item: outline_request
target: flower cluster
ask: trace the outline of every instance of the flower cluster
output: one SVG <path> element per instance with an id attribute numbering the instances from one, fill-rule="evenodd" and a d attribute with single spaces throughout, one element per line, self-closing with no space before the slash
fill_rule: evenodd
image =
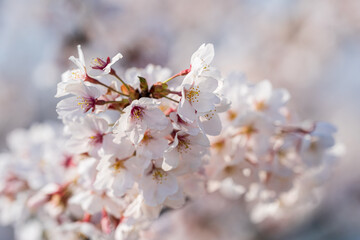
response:
<path id="1" fill-rule="evenodd" d="M 278 200 L 283 194 L 296 190 L 304 178 L 318 179 L 337 156 L 333 135 L 336 129 L 330 124 L 319 122 L 307 126 L 297 124 L 286 104 L 290 95 L 283 89 L 272 89 L 270 82 L 264 81 L 254 85 L 246 82 L 241 76 L 233 75 L 223 82 L 219 71 L 211 65 L 214 55 L 213 44 L 203 44 L 190 58 L 190 67 L 174 75 L 168 69 L 150 65 L 143 69 L 132 68 L 119 75 L 113 65 L 123 57 L 120 53 L 106 60 L 99 58 L 94 59 L 91 65 L 87 66 L 80 46 L 78 46 L 78 58 L 70 57 L 76 68 L 63 74 L 57 89 L 56 97 L 62 97 L 56 110 L 65 127 L 63 134 L 58 125 L 38 125 L 27 131 L 15 131 L 9 138 L 10 153 L 2 154 L 0 179 L 1 222 L 6 223 L 15 223 L 22 228 L 21 234 L 28 235 L 31 230 L 34 236 L 46 236 L 50 239 L 139 239 L 141 234 L 164 210 L 181 208 L 186 202 L 204 193 L 219 190 L 226 196 L 234 197 L 245 195 L 257 204 Z"/>
<path id="2" fill-rule="evenodd" d="M 320 184 L 327 179 L 331 165 L 337 160 L 343 151 L 341 145 L 335 145 L 334 135 L 337 129 L 332 125 L 325 122 L 299 122 L 287 106 L 290 95 L 285 89 L 274 89 L 269 81 L 265 80 L 255 84 L 248 83 L 242 75 L 233 74 L 225 81 L 224 90 L 232 103 L 232 108 L 223 116 L 222 120 L 225 126 L 221 135 L 213 138 L 211 142 L 211 161 L 206 167 L 207 176 L 209 181 L 209 191 L 219 190 L 225 195 L 231 198 L 236 198 L 245 195 L 252 207 L 253 221 L 263 221 L 269 214 L 274 217 L 274 210 L 281 216 L 281 210 L 298 204 L 307 198 L 311 198 L 316 192 Z M 271 204 L 272 211 L 268 212 L 264 207 L 268 208 Z"/>

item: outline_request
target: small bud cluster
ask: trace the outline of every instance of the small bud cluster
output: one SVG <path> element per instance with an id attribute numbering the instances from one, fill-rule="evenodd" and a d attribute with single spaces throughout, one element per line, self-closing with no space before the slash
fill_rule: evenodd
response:
<path id="1" fill-rule="evenodd" d="M 220 191 L 227 196 L 253 195 L 251 201 L 258 204 L 277 200 L 284 194 L 296 190 L 302 179 L 323 173 L 335 157 L 334 126 L 319 122 L 308 127 L 296 124 L 286 106 L 290 95 L 284 90 L 273 90 L 271 84 L 266 81 L 253 85 L 241 80 L 240 76 L 232 76 L 224 82 L 218 70 L 211 65 L 214 55 L 212 44 L 204 44 L 191 56 L 190 67 L 173 76 L 169 69 L 149 65 L 143 69 L 133 68 L 126 70 L 123 76 L 119 76 L 113 66 L 123 56 L 119 53 L 111 59 L 95 59 L 91 67 L 86 66 L 82 50 L 78 47 L 79 58 L 69 57 L 78 68 L 64 73 L 57 89 L 56 97 L 65 97 L 58 104 L 56 110 L 65 127 L 65 134 L 61 133 L 59 126 L 45 124 L 33 127 L 28 131 L 17 131 L 10 135 L 9 145 L 11 152 L 0 156 L 3 160 L 0 176 L 1 223 L 15 223 L 26 230 L 28 225 L 37 227 L 39 236 L 46 236 L 50 239 L 139 239 L 141 232 L 149 227 L 153 220 L 157 219 L 163 210 L 180 208 L 188 201 L 205 192 Z M 182 78 L 181 81 L 170 81 L 175 78 Z"/>

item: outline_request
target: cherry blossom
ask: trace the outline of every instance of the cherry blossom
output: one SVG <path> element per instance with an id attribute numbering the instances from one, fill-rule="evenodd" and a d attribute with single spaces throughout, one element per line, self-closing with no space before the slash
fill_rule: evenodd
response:
<path id="1" fill-rule="evenodd" d="M 147 130 L 151 129 L 156 130 L 162 130 L 166 128 L 169 124 L 169 120 L 165 116 L 163 112 L 158 108 L 159 102 L 154 99 L 146 98 L 141 98 L 138 100 L 134 100 L 129 106 L 124 109 L 124 111 L 116 125 L 116 128 L 114 129 L 115 133 L 124 132 L 134 144 L 139 144 L 144 137 Z"/>
<path id="2" fill-rule="evenodd" d="M 85 81 L 87 77 L 87 73 L 85 63 L 84 55 L 83 53 L 80 45 L 78 45 L 77 47 L 79 56 L 80 57 L 76 58 L 72 56 L 68 59 L 71 60 L 78 68 L 74 70 L 68 71 L 62 74 L 62 80 L 57 86 L 57 93 L 54 97 L 61 97 L 66 95 L 70 93 L 66 90 L 66 89 L 69 84 L 77 84 Z"/>
<path id="3" fill-rule="evenodd" d="M 114 144 L 112 135 L 108 135 L 104 137 L 104 150 L 106 154 L 103 155 L 99 163 L 96 168 L 98 171 L 95 182 L 94 183 L 94 187 L 101 190 L 108 190 L 116 196 L 122 196 L 127 190 L 131 188 L 134 183 L 133 176 L 135 169 L 133 169 L 133 164 L 131 160 L 133 156 L 135 148 L 129 140 L 125 139 L 119 144 Z"/>
<path id="4" fill-rule="evenodd" d="M 164 154 L 164 160 L 162 164 L 162 168 L 167 171 L 175 169 L 177 173 L 186 173 L 198 170 L 199 166 L 201 166 L 202 158 L 206 153 L 206 151 L 209 146 L 209 141 L 205 135 L 201 133 L 195 136 L 190 135 L 182 131 L 176 133 L 173 143 L 169 147 Z"/>
<path id="5" fill-rule="evenodd" d="M 19 129 L 10 133 L 7 139 L 9 152 L 0 154 L 0 222 L 15 225 L 23 235 L 33 232 L 34 237 L 44 233 L 49 239 L 67 239 L 90 238 L 114 240 L 150 239 L 150 227 L 168 211 L 172 213 L 186 205 L 208 195 L 232 199 L 244 205 L 253 224 L 260 224 L 268 219 L 279 219 L 287 209 L 295 207 L 312 206 L 318 191 L 331 175 L 332 167 L 343 151 L 335 139 L 336 127 L 326 122 L 303 123 L 293 116 L 293 111 L 287 106 L 290 96 L 286 90 L 274 88 L 268 80 L 253 84 L 241 74 L 233 74 L 223 79 L 219 71 L 212 66 L 214 48 L 212 44 L 204 44 L 191 56 L 190 67 L 172 76 L 170 69 L 150 64 L 143 68 L 131 68 L 123 71 L 124 81 L 116 72 L 113 66 L 122 56 L 119 52 L 111 59 L 96 58 L 92 64 L 92 68 L 102 73 L 94 77 L 88 75 L 82 51 L 78 45 L 79 58 L 69 57 L 78 69 L 65 72 L 58 86 L 56 97 L 66 97 L 57 104 L 56 110 L 63 124 L 40 124 L 32 126 L 29 130 Z"/>
<path id="6" fill-rule="evenodd" d="M 327 156 L 327 152 L 335 145 L 335 140 L 333 136 L 337 129 L 332 125 L 328 123 L 324 122 L 317 122 L 314 129 L 311 133 L 306 135 L 303 139 L 301 149 L 301 154 L 305 163 L 311 167 L 321 165 L 322 161 L 326 161 Z"/>
<path id="7" fill-rule="evenodd" d="M 96 58 L 93 60 L 93 64 L 91 67 L 94 69 L 102 70 L 103 72 L 103 74 L 108 74 L 110 73 L 112 69 L 111 70 L 112 65 L 114 65 L 117 61 L 123 57 L 122 54 L 118 53 L 110 60 L 110 57 L 107 58 L 105 62 L 102 58 Z"/>
<path id="8" fill-rule="evenodd" d="M 71 152 L 78 153 L 88 153 L 92 156 L 97 156 L 98 152 L 103 145 L 103 137 L 107 134 L 108 126 L 108 122 L 101 118 L 92 115 L 88 115 L 80 122 L 72 122 L 68 124 L 68 130 L 72 136 L 67 143 L 67 147 Z"/>
<path id="9" fill-rule="evenodd" d="M 161 161 L 157 160 L 146 169 L 143 175 L 139 181 L 139 186 L 143 194 L 145 203 L 150 206 L 156 206 L 163 203 L 166 199 L 168 197 L 174 194 L 178 191 L 178 183 L 175 176 L 172 172 L 168 171 L 164 171 L 161 167 Z"/>
<path id="10" fill-rule="evenodd" d="M 214 92 L 218 86 L 219 77 L 218 72 L 209 66 L 214 56 L 214 50 L 212 44 L 202 45 L 193 55 L 191 59 L 191 71 L 186 76 L 182 84 L 182 91 L 181 89 L 182 97 L 178 109 L 178 113 L 183 120 L 190 122 L 195 122 L 196 112 L 206 113 L 215 109 L 215 104 L 220 103 L 220 99 Z"/>
<path id="11" fill-rule="evenodd" d="M 273 90 L 271 84 L 268 80 L 264 80 L 251 88 L 248 93 L 247 102 L 251 110 L 262 113 L 273 120 L 284 121 L 284 116 L 281 112 L 281 110 L 286 104 L 290 97 L 289 93 L 283 89 L 279 89 Z"/>
<path id="12" fill-rule="evenodd" d="M 98 88 L 91 86 L 87 86 L 82 83 L 80 84 L 72 84 L 67 86 L 67 91 L 75 96 L 64 99 L 60 101 L 57 105 L 57 112 L 60 118 L 66 120 L 77 118 L 84 116 L 85 113 L 89 112 L 95 112 L 97 105 L 102 103 L 102 101 L 97 99 L 101 96 L 101 92 Z"/>

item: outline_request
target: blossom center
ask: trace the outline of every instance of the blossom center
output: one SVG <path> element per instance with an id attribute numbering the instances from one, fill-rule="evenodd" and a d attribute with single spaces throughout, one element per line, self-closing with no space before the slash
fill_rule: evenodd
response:
<path id="1" fill-rule="evenodd" d="M 65 168 L 69 168 L 73 166 L 75 166 L 75 164 L 73 159 L 74 158 L 70 156 L 66 156 L 62 164 L 64 167 Z"/>
<path id="2" fill-rule="evenodd" d="M 318 139 L 314 137 L 312 137 L 310 143 L 309 147 L 310 151 L 315 152 L 318 150 Z"/>
<path id="3" fill-rule="evenodd" d="M 179 153 L 185 153 L 183 152 L 187 153 L 190 149 L 191 151 L 190 140 L 185 137 L 181 136 L 180 138 L 178 135 L 178 144 L 177 149 Z"/>
<path id="4" fill-rule="evenodd" d="M 158 184 L 162 184 L 164 182 L 162 181 L 167 179 L 167 175 L 168 175 L 166 172 L 161 169 L 156 168 L 156 169 L 153 170 L 152 175 L 152 179 L 156 181 Z"/>
<path id="5" fill-rule="evenodd" d="M 235 111 L 231 110 L 230 109 L 227 113 L 228 115 L 228 119 L 231 121 L 235 120 L 237 116 L 237 113 Z"/>
<path id="6" fill-rule="evenodd" d="M 257 130 L 255 129 L 253 125 L 249 125 L 241 127 L 238 133 L 241 134 L 243 134 L 249 136 L 253 134 L 254 132 L 255 134 Z"/>
<path id="7" fill-rule="evenodd" d="M 134 106 L 131 111 L 131 118 L 135 120 L 140 119 L 143 117 L 144 112 L 144 108 L 139 106 Z"/>
<path id="8" fill-rule="evenodd" d="M 233 175 L 235 173 L 236 169 L 236 167 L 234 166 L 229 165 L 225 167 L 223 171 L 228 175 Z"/>
<path id="9" fill-rule="evenodd" d="M 100 133 L 95 134 L 97 135 L 90 136 L 90 143 L 93 145 L 101 144 L 103 142 L 103 138 L 104 134 Z"/>
<path id="10" fill-rule="evenodd" d="M 86 79 L 86 74 L 79 69 L 71 71 L 71 78 L 74 80 L 82 80 Z"/>
<path id="11" fill-rule="evenodd" d="M 222 139 L 212 144 L 212 147 L 219 152 L 224 149 L 225 145 L 225 139 Z"/>
<path id="12" fill-rule="evenodd" d="M 104 69 L 110 62 L 110 58 L 108 57 L 106 61 L 105 61 L 100 58 L 95 58 L 92 63 L 92 66 L 91 66 L 93 69 L 104 70 Z"/>
<path id="13" fill-rule="evenodd" d="M 119 171 L 123 169 L 127 169 L 126 168 L 124 164 L 125 161 L 123 160 L 116 159 L 116 162 L 110 166 L 114 169 L 116 170 L 114 171 Z"/>
<path id="14" fill-rule="evenodd" d="M 186 92 L 186 99 L 190 102 L 192 103 L 196 101 L 197 103 L 198 101 L 198 99 L 200 91 L 199 86 L 195 86 L 197 87 L 191 87 L 189 91 Z"/>
<path id="15" fill-rule="evenodd" d="M 257 101 L 254 103 L 255 109 L 255 110 L 259 111 L 263 111 L 267 109 L 267 105 L 266 105 L 265 101 L 261 100 L 262 101 Z"/>
<path id="16" fill-rule="evenodd" d="M 66 187 L 60 187 L 59 190 L 49 195 L 49 201 L 55 206 L 65 207 L 68 200 L 71 196 L 72 194 L 70 190 Z"/>
<path id="17" fill-rule="evenodd" d="M 150 131 L 146 131 L 143 138 L 141 142 L 146 145 L 147 144 L 153 139 L 153 135 L 152 137 Z"/>
<path id="18" fill-rule="evenodd" d="M 78 104 L 81 108 L 82 109 L 83 109 L 85 114 L 87 112 L 88 112 L 91 108 L 93 113 L 94 112 L 96 104 L 96 99 L 92 97 L 78 97 Z"/>

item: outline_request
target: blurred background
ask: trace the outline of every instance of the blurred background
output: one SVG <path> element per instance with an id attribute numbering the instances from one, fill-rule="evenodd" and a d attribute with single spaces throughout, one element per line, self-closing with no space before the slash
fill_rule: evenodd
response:
<path id="1" fill-rule="evenodd" d="M 166 66 L 177 72 L 188 67 L 191 54 L 203 43 L 213 43 L 215 47 L 215 64 L 225 76 L 232 72 L 243 72 L 252 83 L 268 79 L 277 87 L 287 88 L 292 96 L 291 107 L 297 111 L 300 119 L 324 120 L 332 123 L 338 127 L 337 139 L 346 146 L 346 154 L 338 164 L 333 177 L 326 185 L 326 196 L 320 207 L 304 220 L 289 229 L 274 232 L 264 229 L 262 234 L 244 234 L 235 239 L 270 239 L 265 233 L 277 239 L 360 239 L 360 178 L 358 161 L 360 156 L 356 149 L 360 141 L 360 79 L 360 0 L 354 0 L 262 0 L 184 0 L 180 1 L 166 0 L 86 0 L 0 0 L 0 149 L 6 149 L 6 134 L 14 128 L 29 127 L 32 123 L 57 119 L 55 107 L 58 100 L 53 97 L 62 72 L 73 66 L 67 57 L 77 55 L 76 44 L 82 45 L 87 62 L 96 57 L 110 57 L 119 51 L 125 57 L 116 65 L 120 68 L 143 67 L 150 63 Z M 12 239 L 11 229 L 3 228 L 0 239 Z M 234 218 L 233 224 L 242 224 Z"/>

